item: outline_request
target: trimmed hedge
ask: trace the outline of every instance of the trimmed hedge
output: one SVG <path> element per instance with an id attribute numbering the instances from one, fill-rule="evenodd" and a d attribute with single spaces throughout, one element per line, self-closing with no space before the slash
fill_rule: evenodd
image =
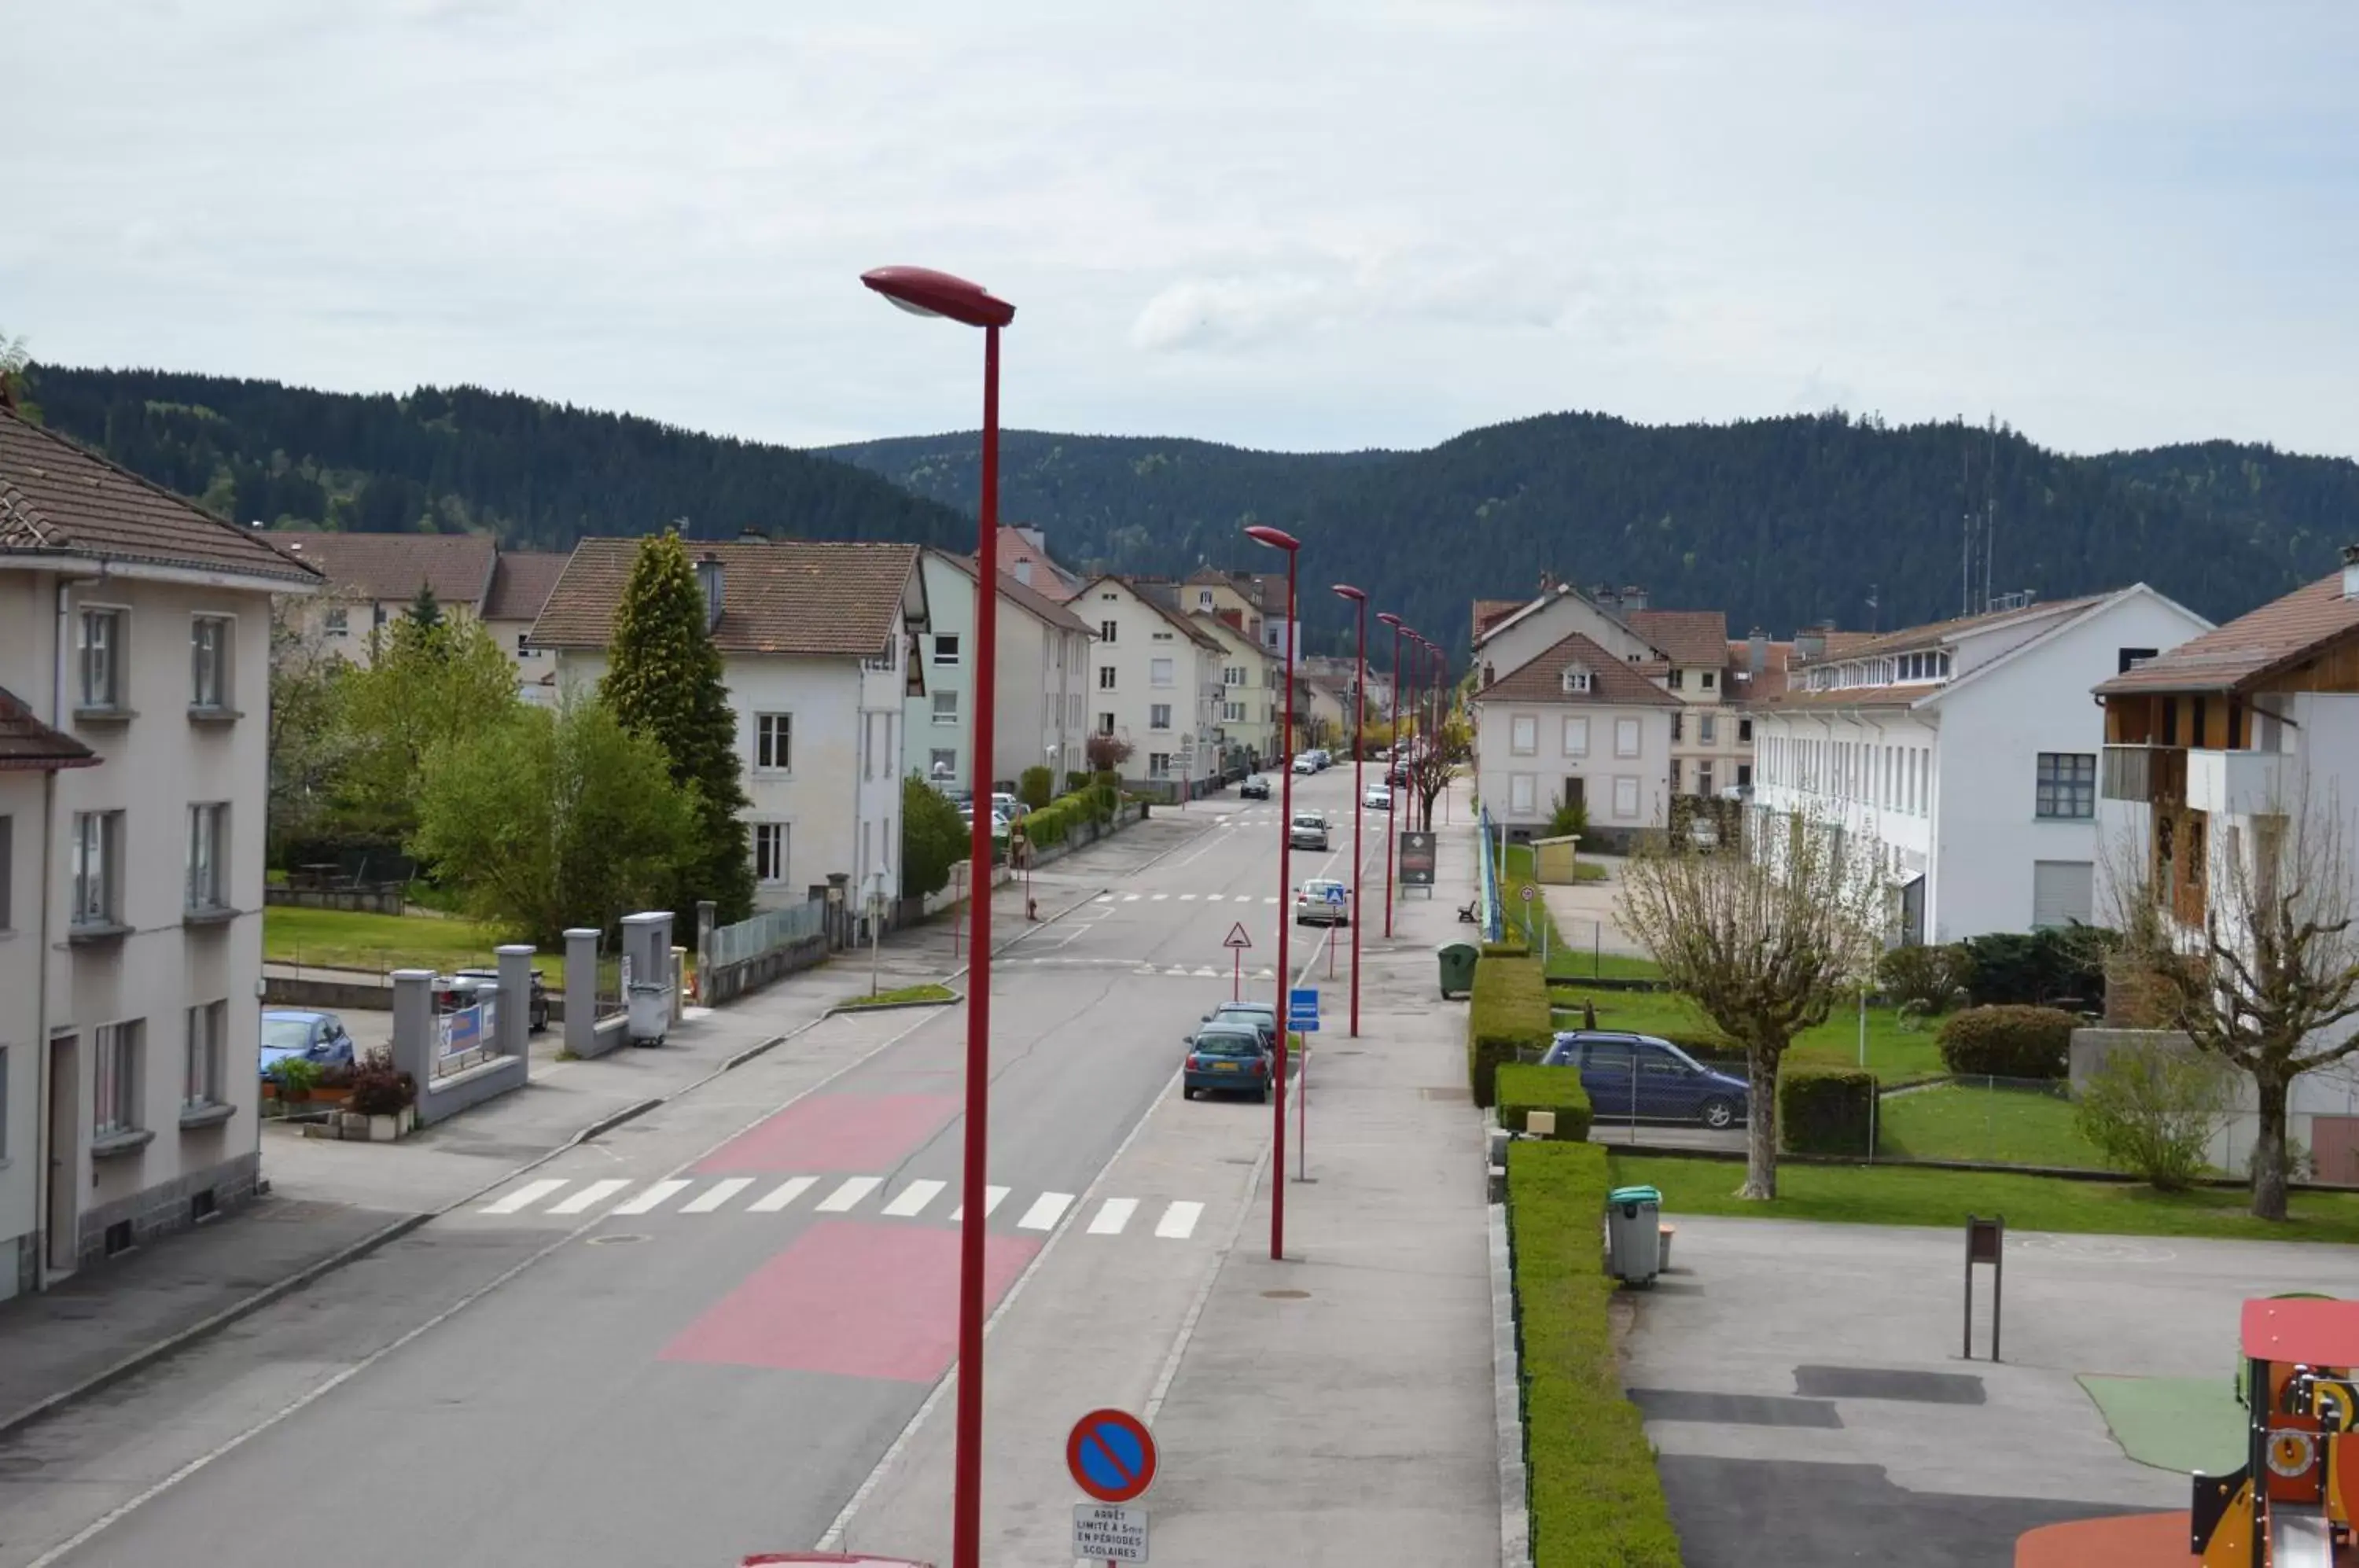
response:
<path id="1" fill-rule="evenodd" d="M 1533 1110 L 1552 1111 L 1557 1115 L 1555 1137 L 1569 1141 L 1585 1141 L 1592 1121 L 1592 1107 L 1577 1068 L 1503 1062 L 1495 1071 L 1496 1112 L 1500 1126 L 1517 1132 L 1527 1130 L 1527 1113 Z"/>
<path id="2" fill-rule="evenodd" d="M 2068 1074 L 2071 1036 L 2081 1021 L 2076 1015 L 2060 1009 L 2026 1006 L 1977 1007 L 1955 1014 L 1944 1022 L 1938 1041 L 1944 1066 L 1953 1074 L 2049 1079 L 2062 1078 Z"/>
<path id="3" fill-rule="evenodd" d="M 1545 1051 L 1554 1037 L 1548 992 L 1539 964 L 1529 957 L 1484 957 L 1477 963 L 1468 1017 L 1468 1057 L 1471 1091 L 1477 1106 L 1492 1106 L 1495 1097 L 1495 1075 L 1499 1065 L 1515 1063 L 1527 1052 L 1536 1055 Z"/>
<path id="4" fill-rule="evenodd" d="M 1614 1287 L 1603 1271 L 1601 1217 L 1611 1181 L 1605 1151 L 1594 1145 L 1560 1141 L 1517 1141 L 1508 1147 L 1507 1219 L 1512 1249 L 1533 1568 L 1680 1568 L 1680 1552 L 1640 1414 L 1624 1395 L 1606 1310 Z"/>
<path id="5" fill-rule="evenodd" d="M 1878 1082 L 1873 1073 L 1855 1068 L 1813 1068 L 1784 1065 L 1777 1084 L 1777 1109 L 1781 1148 L 1788 1153 L 1864 1156 L 1870 1152 Z"/>

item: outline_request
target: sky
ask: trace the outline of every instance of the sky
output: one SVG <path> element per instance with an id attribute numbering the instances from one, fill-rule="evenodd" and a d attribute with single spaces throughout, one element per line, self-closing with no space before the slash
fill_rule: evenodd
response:
<path id="1" fill-rule="evenodd" d="M 0 171 L 0 329 L 54 363 L 164 366 L 365 392 L 468 382 L 798 446 L 974 426 L 982 346 L 971 330 L 897 314 L 857 285 L 868 267 L 913 262 L 973 278 L 1018 306 L 1006 339 L 1003 418 L 1017 428 L 1200 438 L 1276 450 L 1427 446 L 1470 428 L 1572 408 L 1660 424 L 1843 408 L 1897 422 L 1994 414 L 2038 441 L 2078 452 L 2218 437 L 2359 455 L 2359 7 L 2340 0 L 1194 0 L 1191 4 L 784 0 L 0 0 L 11 105 Z"/>

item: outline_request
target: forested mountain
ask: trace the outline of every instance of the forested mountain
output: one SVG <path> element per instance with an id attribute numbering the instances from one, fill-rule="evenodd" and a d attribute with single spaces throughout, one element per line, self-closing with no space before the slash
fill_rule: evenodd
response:
<path id="1" fill-rule="evenodd" d="M 1595 414 L 1556 414 L 1477 430 L 1423 452 L 1284 454 L 1184 440 L 1007 432 L 1003 444 L 1003 517 L 1044 527 L 1056 556 L 1074 566 L 1179 573 L 1206 562 L 1266 570 L 1280 563 L 1237 533 L 1247 521 L 1277 522 L 1304 538 L 1304 603 L 1313 647 L 1338 647 L 1347 618 L 1327 586 L 1350 581 L 1451 647 L 1462 647 L 1470 599 L 1530 593 L 1541 575 L 1646 586 L 1658 606 L 1725 609 L 1736 635 L 1757 624 L 1782 635 L 1817 619 L 1884 628 L 1959 613 L 1963 517 L 1987 510 L 1996 518 L 1992 582 L 2054 597 L 2141 580 L 2221 620 L 2334 569 L 2336 546 L 2359 536 L 2359 463 L 2219 442 L 2074 459 L 2008 433 L 1954 423 L 1898 428 L 1835 415 L 1657 428 Z M 979 451 L 973 432 L 883 441 L 804 453 L 464 387 L 367 397 L 200 376 L 38 366 L 31 388 L 50 424 L 229 517 L 366 529 L 487 529 L 516 545 L 560 550 L 585 534 L 638 533 L 683 517 L 692 536 L 723 537 L 749 525 L 816 538 L 891 538 L 965 547 L 971 539 Z"/>

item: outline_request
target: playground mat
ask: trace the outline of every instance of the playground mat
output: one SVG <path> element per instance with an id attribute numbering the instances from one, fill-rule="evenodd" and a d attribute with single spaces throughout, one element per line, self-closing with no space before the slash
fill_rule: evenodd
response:
<path id="1" fill-rule="evenodd" d="M 2108 1427 L 2127 1457 L 2139 1464 L 2186 1475 L 2200 1471 L 2212 1475 L 2227 1474 L 2245 1463 L 2246 1421 L 2233 1378 L 2226 1375 L 2203 1378 L 2125 1377 L 2083 1374 L 2076 1379 L 2096 1404 Z"/>

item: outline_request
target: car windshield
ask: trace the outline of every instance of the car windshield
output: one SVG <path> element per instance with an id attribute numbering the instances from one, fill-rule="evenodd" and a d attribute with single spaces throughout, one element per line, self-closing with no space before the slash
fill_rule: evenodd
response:
<path id="1" fill-rule="evenodd" d="M 1274 1022 L 1276 1012 L 1275 1007 L 1266 1005 L 1234 1003 L 1222 1005 L 1215 1011 L 1215 1017 L 1236 1017 L 1252 1018 L 1264 1022 Z"/>
<path id="2" fill-rule="evenodd" d="M 1294 826 L 1308 826 L 1323 827 L 1325 823 L 1322 816 L 1315 812 L 1297 813 L 1294 819 Z"/>
<path id="3" fill-rule="evenodd" d="M 1259 1054 L 1262 1048 L 1257 1035 L 1244 1033 L 1208 1031 L 1198 1038 L 1194 1044 L 1195 1053 L 1205 1056 L 1239 1057 Z"/>
<path id="4" fill-rule="evenodd" d="M 269 1051 L 301 1051 L 309 1046 L 310 1034 L 310 1020 L 304 1018 L 266 1018 L 263 1026 L 262 1049 Z"/>

